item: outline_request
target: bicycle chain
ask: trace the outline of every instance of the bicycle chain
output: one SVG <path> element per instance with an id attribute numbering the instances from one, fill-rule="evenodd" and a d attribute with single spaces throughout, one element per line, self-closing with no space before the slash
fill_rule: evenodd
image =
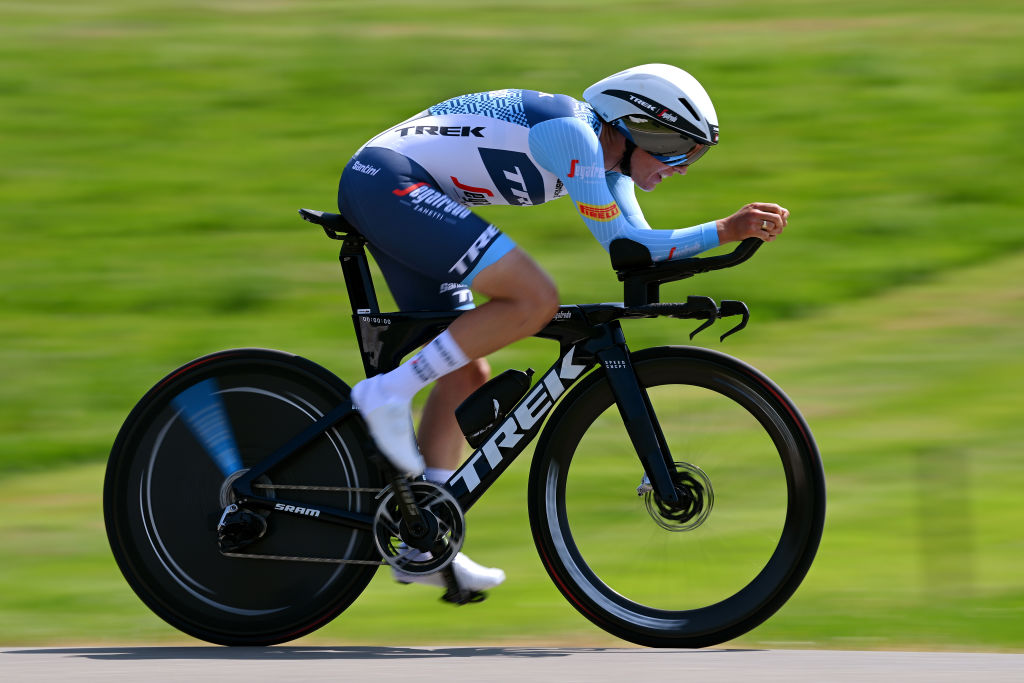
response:
<path id="1" fill-rule="evenodd" d="M 371 565 L 379 566 L 385 563 L 383 560 L 354 560 L 338 558 L 324 558 L 305 556 L 291 556 L 221 552 L 221 555 L 226 557 L 246 559 L 260 559 L 281 561 L 344 564 Z"/>
<path id="2" fill-rule="evenodd" d="M 382 489 L 372 488 L 348 487 L 317 486 L 315 485 L 294 485 L 272 484 L 257 484 L 253 483 L 253 488 L 260 489 L 268 489 L 321 491 L 334 492 L 359 492 L 379 494 Z"/>
<path id="3" fill-rule="evenodd" d="M 357 560 L 338 558 L 326 558 L 307 556 L 292 556 L 246 553 L 221 552 L 221 556 L 244 559 L 258 559 L 279 561 L 321 563 L 368 565 L 380 566 L 384 564 L 384 560 Z M 267 490 L 297 490 L 335 492 L 350 492 L 379 494 L 382 489 L 374 488 L 352 487 L 341 487 L 310 485 L 263 484 L 253 484 L 253 488 Z"/>

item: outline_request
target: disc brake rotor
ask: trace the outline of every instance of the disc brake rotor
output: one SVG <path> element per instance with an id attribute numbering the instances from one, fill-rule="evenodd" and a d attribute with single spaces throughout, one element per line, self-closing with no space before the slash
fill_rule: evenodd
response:
<path id="1" fill-rule="evenodd" d="M 710 480 L 706 474 L 698 467 L 689 463 L 675 462 L 677 472 L 674 478 L 675 490 L 679 500 L 673 503 L 664 502 L 653 490 L 648 490 L 644 495 L 646 507 L 651 517 L 659 527 L 672 532 L 690 531 L 700 526 L 707 520 L 714 503 L 714 495 Z"/>

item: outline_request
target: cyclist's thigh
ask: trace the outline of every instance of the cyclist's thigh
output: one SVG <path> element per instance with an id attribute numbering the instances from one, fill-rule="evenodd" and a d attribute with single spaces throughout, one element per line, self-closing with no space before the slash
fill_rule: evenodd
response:
<path id="1" fill-rule="evenodd" d="M 468 287 L 479 272 L 501 258 L 515 247 L 514 242 L 469 209 L 441 193 L 428 173 L 411 159 L 388 149 L 368 147 L 360 151 L 347 165 L 339 186 L 339 208 L 370 242 L 376 259 L 383 255 L 388 264 L 385 274 L 390 286 L 407 289 L 429 282 L 438 290 L 444 285 Z M 414 298 L 411 293 L 403 298 Z"/>
<path id="2" fill-rule="evenodd" d="M 474 305 L 472 290 L 458 282 L 440 282 L 407 266 L 371 244 L 370 250 L 381 271 L 400 311 L 443 311 L 472 309 Z"/>
<path id="3" fill-rule="evenodd" d="M 483 269 L 474 280 L 473 285 L 474 290 L 490 298 L 525 298 L 541 301 L 549 301 L 557 303 L 558 296 L 555 284 L 548 273 L 521 248 L 516 248 L 506 254 L 500 259 Z"/>

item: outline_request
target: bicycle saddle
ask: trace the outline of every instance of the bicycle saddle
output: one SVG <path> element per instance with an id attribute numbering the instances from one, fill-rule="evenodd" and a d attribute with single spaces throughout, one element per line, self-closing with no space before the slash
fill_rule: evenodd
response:
<path id="1" fill-rule="evenodd" d="M 305 221 L 319 225 L 322 227 L 327 235 L 333 239 L 343 239 L 344 234 L 349 234 L 360 235 L 358 229 L 354 226 L 341 214 L 309 209 L 301 208 L 298 213 Z"/>

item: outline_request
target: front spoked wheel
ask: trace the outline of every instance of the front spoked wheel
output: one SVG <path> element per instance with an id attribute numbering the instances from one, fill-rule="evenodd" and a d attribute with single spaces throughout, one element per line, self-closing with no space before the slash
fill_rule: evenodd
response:
<path id="1" fill-rule="evenodd" d="M 276 351 L 243 348 L 200 358 L 165 378 L 141 400 L 124 424 L 111 452 L 104 488 L 104 512 L 109 541 L 118 564 L 134 591 L 156 614 L 175 627 L 197 638 L 226 645 L 265 645 L 294 639 L 323 625 L 349 605 L 367 585 L 380 562 L 371 531 L 331 525 L 297 515 L 247 510 L 237 526 L 251 530 L 240 543 L 218 543 L 218 525 L 225 524 L 225 509 L 233 505 L 232 482 L 348 398 L 348 387 L 331 373 L 303 358 Z M 376 494 L 383 484 L 378 470 L 361 452 L 361 439 L 349 422 L 341 422 L 253 483 L 256 495 L 362 513 L 372 520 Z"/>
<path id="2" fill-rule="evenodd" d="M 632 361 L 640 383 L 649 396 L 675 464 L 676 502 L 663 501 L 649 486 L 623 424 L 603 370 L 596 370 L 565 398 L 543 434 L 531 472 L 530 495 L 531 524 L 540 556 L 556 584 L 577 610 L 606 631 L 637 644 L 658 647 L 704 647 L 730 640 L 761 624 L 792 595 L 810 567 L 822 533 L 825 505 L 824 477 L 817 448 L 804 420 L 778 387 L 754 369 L 730 357 L 703 349 L 664 347 L 633 353 Z"/>

